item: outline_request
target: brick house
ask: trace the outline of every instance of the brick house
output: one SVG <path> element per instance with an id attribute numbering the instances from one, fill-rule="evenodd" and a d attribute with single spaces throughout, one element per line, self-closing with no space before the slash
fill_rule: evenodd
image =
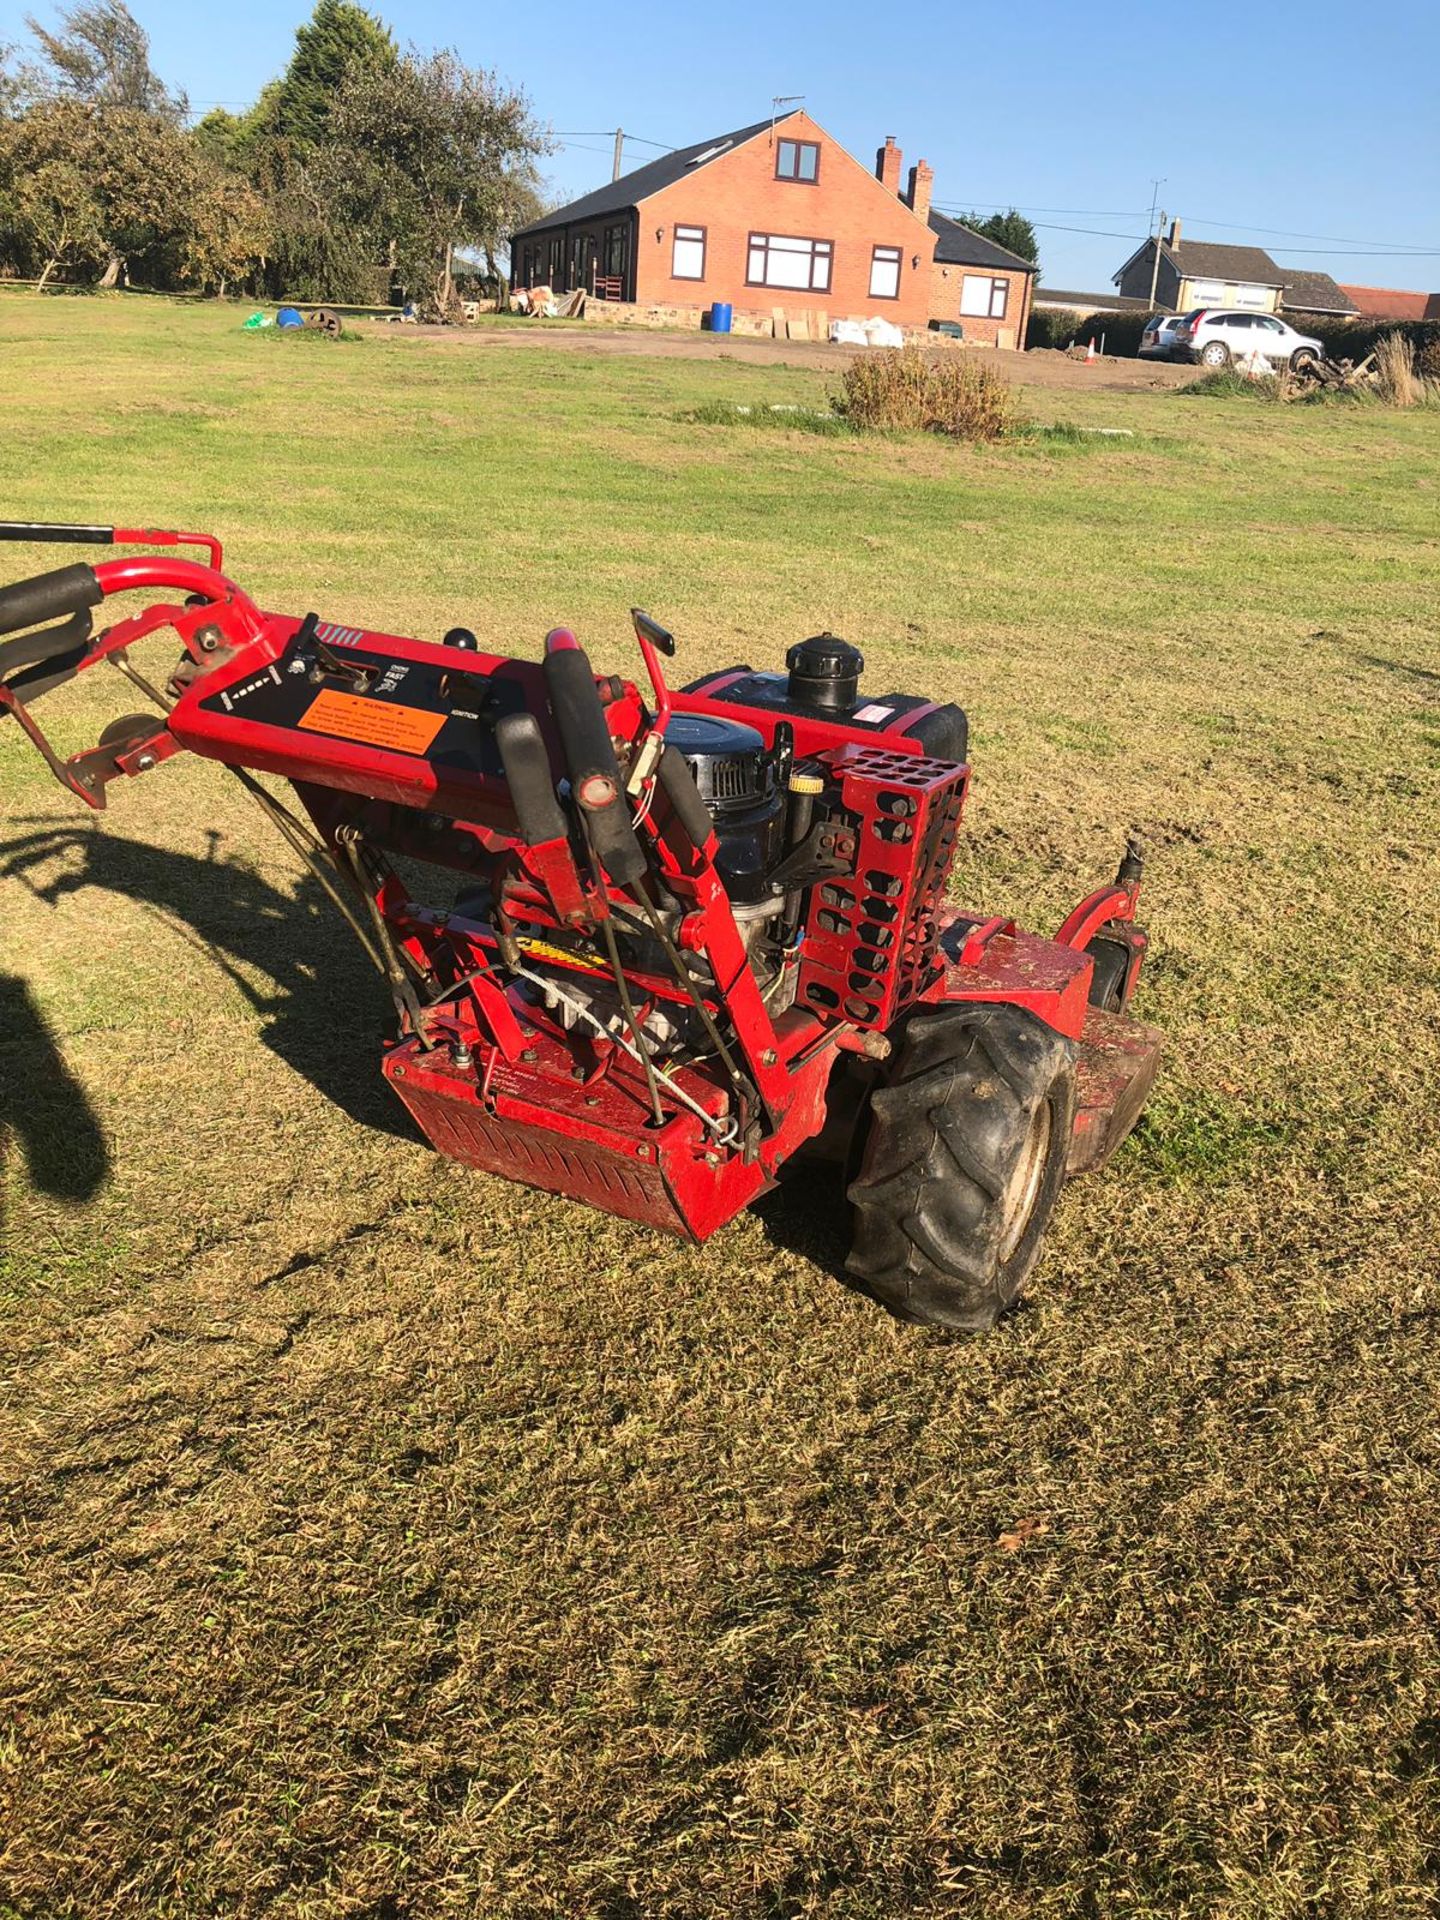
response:
<path id="1" fill-rule="evenodd" d="M 932 208 L 927 218 L 935 238 L 929 317 L 935 321 L 960 322 L 966 342 L 1010 349 L 1023 345 L 1033 297 L 1037 268 L 1031 263 Z"/>
<path id="2" fill-rule="evenodd" d="M 663 156 L 519 230 L 512 242 L 512 279 L 516 288 L 547 284 L 562 294 L 580 286 L 597 297 L 699 311 L 719 301 L 767 317 L 774 309 L 826 319 L 886 317 L 902 327 L 924 329 L 933 313 L 936 235 L 928 218 L 931 171 L 922 160 L 901 191 L 901 151 L 888 139 L 873 174 L 802 111 L 797 110 Z M 945 300 L 961 290 L 946 284 Z"/>

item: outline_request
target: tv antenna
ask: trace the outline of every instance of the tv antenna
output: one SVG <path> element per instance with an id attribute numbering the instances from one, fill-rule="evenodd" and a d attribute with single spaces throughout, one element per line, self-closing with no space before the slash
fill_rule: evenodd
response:
<path id="1" fill-rule="evenodd" d="M 802 103 L 806 96 L 772 96 L 772 115 L 770 129 L 770 138 L 773 145 L 774 130 L 776 122 L 779 116 L 779 109 L 783 106 Z"/>

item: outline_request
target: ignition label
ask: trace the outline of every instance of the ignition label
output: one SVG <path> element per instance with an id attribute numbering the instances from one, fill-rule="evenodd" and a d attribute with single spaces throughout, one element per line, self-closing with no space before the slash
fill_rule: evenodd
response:
<path id="1" fill-rule="evenodd" d="M 445 716 L 397 703 L 383 702 L 324 688 L 297 722 L 301 729 L 316 731 L 374 746 L 415 755 L 424 754 L 444 724 Z"/>

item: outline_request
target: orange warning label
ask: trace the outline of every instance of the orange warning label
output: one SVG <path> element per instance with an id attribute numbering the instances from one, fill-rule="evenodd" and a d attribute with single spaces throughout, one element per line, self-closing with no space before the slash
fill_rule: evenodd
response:
<path id="1" fill-rule="evenodd" d="M 320 692 L 297 723 L 300 727 L 383 748 L 418 755 L 425 753 L 444 723 L 445 716 L 401 704 L 383 702 L 326 688 Z"/>

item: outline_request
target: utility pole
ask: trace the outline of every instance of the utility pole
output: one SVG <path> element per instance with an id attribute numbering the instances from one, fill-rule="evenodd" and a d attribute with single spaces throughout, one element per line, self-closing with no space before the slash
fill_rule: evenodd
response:
<path id="1" fill-rule="evenodd" d="M 1157 228 L 1155 219 L 1159 185 L 1167 183 L 1164 179 L 1152 180 L 1152 201 L 1150 213 L 1150 228 L 1153 247 L 1152 276 L 1149 300 L 1150 312 L 1155 311 L 1156 293 L 1158 281 L 1158 271 L 1160 256 L 1160 229 L 1164 226 L 1167 216 L 1162 209 L 1160 215 L 1160 228 Z"/>
<path id="2" fill-rule="evenodd" d="M 616 128 L 614 136 L 614 145 L 612 181 L 618 181 L 621 177 L 623 165 L 623 149 L 624 139 L 623 130 Z"/>

